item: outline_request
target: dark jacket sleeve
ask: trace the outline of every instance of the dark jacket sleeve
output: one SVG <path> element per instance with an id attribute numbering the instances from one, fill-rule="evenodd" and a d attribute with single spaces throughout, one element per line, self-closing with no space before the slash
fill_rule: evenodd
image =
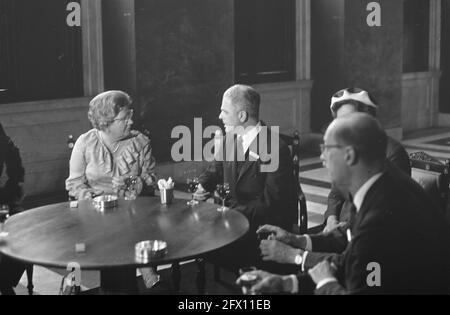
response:
<path id="1" fill-rule="evenodd" d="M 314 266 L 306 267 L 306 264 L 308 264 L 308 256 L 312 254 L 316 255 L 317 263 L 323 260 L 328 260 L 332 263 L 337 267 L 337 271 L 335 275 L 338 281 L 336 282 L 331 282 L 325 285 L 318 289 L 315 289 L 316 285 L 311 278 L 307 272 L 302 272 L 297 275 L 299 282 L 299 293 L 302 294 L 313 294 L 313 293 L 317 295 L 328 294 L 332 295 L 347 294 L 345 288 L 340 284 L 343 279 L 343 275 L 345 256 L 344 254 L 313 253 L 308 253 L 307 260 L 305 263 L 305 268 L 310 268 L 314 267 L 316 263 L 315 262 Z"/>
<path id="2" fill-rule="evenodd" d="M 315 265 L 324 260 L 336 260 L 340 254 L 335 253 L 315 252 L 308 252 L 304 265 L 305 270 L 307 270 L 314 267 Z"/>
<path id="3" fill-rule="evenodd" d="M 330 215 L 334 215 L 339 219 L 341 213 L 342 207 L 345 201 L 345 199 L 337 189 L 334 185 L 331 188 L 328 198 L 327 203 L 327 209 L 324 215 L 325 223 Z"/>
<path id="4" fill-rule="evenodd" d="M 310 236 L 312 243 L 312 248 L 313 252 L 342 253 L 345 249 L 348 243 L 346 231 L 349 228 L 350 222 L 345 225 L 334 229 L 328 233 L 323 233 L 311 235 Z"/>
<path id="5" fill-rule="evenodd" d="M 333 260 L 338 268 L 337 275 L 339 283 L 335 282 L 327 284 L 315 291 L 318 294 L 378 294 L 382 292 L 382 286 L 375 286 L 369 287 L 367 284 L 367 277 L 370 272 L 367 268 L 371 262 L 378 262 L 383 267 L 383 250 L 380 250 L 381 246 L 385 246 L 387 240 L 382 231 L 377 225 L 370 225 L 368 224 L 363 227 L 364 231 L 361 231 L 352 241 L 352 246 L 347 248 L 343 255 L 336 256 L 337 260 Z M 383 277 L 389 278 L 386 271 Z"/>
<path id="6" fill-rule="evenodd" d="M 295 202 L 296 202 L 293 190 L 294 186 L 292 161 L 289 149 L 287 145 L 280 141 L 279 160 L 279 165 L 276 171 L 267 173 L 263 191 L 259 197 L 244 204 L 238 204 L 235 209 L 240 211 L 249 219 L 251 226 L 256 227 L 262 224 L 270 224 L 279 226 L 285 229 L 290 229 L 295 222 L 295 218 L 297 214 Z"/>
<path id="7" fill-rule="evenodd" d="M 411 168 L 410 164 L 409 155 L 401 144 L 395 140 L 391 138 L 388 138 L 387 153 L 386 158 L 401 170 L 410 176 L 411 174 Z"/>
<path id="8" fill-rule="evenodd" d="M 199 177 L 199 182 L 207 192 L 213 193 L 216 188 L 216 185 L 223 182 L 223 162 L 219 161 L 214 161 L 209 164 L 207 168 Z"/>
<path id="9" fill-rule="evenodd" d="M 22 162 L 19 150 L 12 141 L 8 138 L 6 150 L 6 157 L 5 161 L 6 167 L 6 172 L 9 179 L 10 180 L 15 183 L 24 183 L 24 169 L 22 165 Z"/>
<path id="10" fill-rule="evenodd" d="M 0 191 L 0 197 L 1 201 L 9 204 L 10 206 L 13 205 L 21 199 L 23 195 L 23 191 L 21 186 L 18 184 L 24 182 L 24 169 L 22 165 L 22 161 L 20 156 L 19 149 L 15 145 L 10 138 L 5 135 L 3 135 L 0 140 L 0 144 L 3 155 L 3 160 L 2 162 L 6 168 L 6 172 L 8 179 L 5 184 Z"/>

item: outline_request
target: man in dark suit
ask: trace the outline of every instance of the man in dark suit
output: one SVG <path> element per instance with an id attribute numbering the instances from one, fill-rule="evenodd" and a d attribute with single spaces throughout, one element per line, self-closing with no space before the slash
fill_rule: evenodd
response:
<path id="1" fill-rule="evenodd" d="M 0 188 L 0 204 L 5 205 L 10 209 L 10 216 L 21 211 L 20 203 L 23 195 L 24 169 L 22 165 L 22 161 L 20 155 L 19 150 L 12 141 L 5 133 L 1 123 L 0 126 L 0 176 L 2 175 L 4 167 L 6 167 L 6 173 L 8 178 L 4 186 Z M 23 264 L 4 257 L 0 253 L 0 292 L 3 294 L 14 294 L 12 287 L 16 286 L 25 268 Z"/>
<path id="2" fill-rule="evenodd" d="M 262 224 L 275 224 L 289 229 L 295 221 L 297 213 L 297 204 L 293 173 L 293 166 L 288 146 L 280 139 L 277 133 L 260 121 L 259 116 L 260 95 L 250 86 L 240 85 L 234 85 L 223 94 L 220 117 L 225 127 L 226 135 L 221 147 L 217 160 L 211 163 L 210 167 L 199 177 L 200 184 L 195 196 L 198 200 L 203 200 L 213 193 L 217 184 L 230 183 L 230 196 L 227 201 L 228 205 L 244 214 L 250 222 L 250 230 L 247 241 L 240 244 L 247 244 L 241 247 L 243 254 L 250 253 L 254 257 L 257 253 L 255 234 L 257 227 Z"/>
<path id="3" fill-rule="evenodd" d="M 333 118 L 338 118 L 352 113 L 359 112 L 367 113 L 374 117 L 377 117 L 378 108 L 378 104 L 374 97 L 367 91 L 357 88 L 346 88 L 333 94 L 331 101 L 330 108 Z M 327 209 L 324 215 L 325 219 L 325 223 L 324 232 L 329 232 L 340 225 L 344 225 L 350 220 L 350 211 L 352 204 L 333 186 L 332 186 L 327 203 Z M 402 145 L 394 139 L 388 136 L 387 141 L 386 158 L 406 174 L 411 176 L 411 168 L 408 154 Z M 337 248 L 333 251 L 341 252 L 345 249 L 346 243 L 344 242 Z"/>
<path id="4" fill-rule="evenodd" d="M 314 256 L 321 258 L 327 257 L 331 255 L 330 253 L 342 253 L 346 248 L 348 241 L 346 233 L 350 223 L 352 203 L 349 197 L 346 198 L 333 184 L 327 200 L 328 207 L 324 215 L 325 219 L 324 224 L 312 229 L 314 231 L 299 240 L 304 247 L 300 248 L 310 250 L 310 259 Z M 357 112 L 367 113 L 373 117 L 376 117 L 378 106 L 376 101 L 372 95 L 368 92 L 358 88 L 346 88 L 333 94 L 330 107 L 333 118 L 339 118 Z M 263 241 L 260 246 L 264 260 L 287 264 L 295 264 L 298 259 L 299 250 L 273 240 L 268 241 Z M 386 159 L 410 177 L 411 169 L 407 152 L 399 142 L 390 137 L 387 137 Z M 314 246 L 314 253 L 311 253 L 311 246 L 307 246 L 312 242 L 306 238 L 312 239 L 318 245 Z M 330 235 L 322 235 L 322 232 Z M 266 228 L 260 230 L 262 233 Z"/>
<path id="5" fill-rule="evenodd" d="M 319 263 L 306 274 L 295 276 L 279 276 L 260 271 L 255 272 L 261 280 L 252 288 L 258 292 L 308 292 L 314 280 L 316 294 L 409 294 L 422 293 L 427 294 L 448 293 L 450 277 L 449 252 L 450 247 L 449 229 L 438 207 L 416 182 L 386 161 L 385 155 L 387 139 L 378 122 L 367 114 L 356 113 L 335 120 L 329 127 L 324 137 L 321 157 L 330 175 L 332 181 L 344 196 L 353 195 L 354 213 L 354 222 L 348 235 L 350 241 L 344 253 Z M 288 238 L 293 236 L 284 234 Z"/>

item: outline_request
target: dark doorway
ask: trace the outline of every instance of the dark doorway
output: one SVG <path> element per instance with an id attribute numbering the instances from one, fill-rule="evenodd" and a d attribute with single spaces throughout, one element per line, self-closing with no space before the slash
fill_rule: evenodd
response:
<path id="1" fill-rule="evenodd" d="M 442 23 L 441 34 L 441 66 L 442 74 L 440 82 L 440 93 L 439 97 L 440 101 L 440 112 L 445 113 L 450 113 L 450 0 L 442 0 L 442 14 L 441 19 Z"/>
<path id="2" fill-rule="evenodd" d="M 312 90 L 311 109 L 311 127 L 314 132 L 323 132 L 331 120 L 330 105 L 330 99 L 332 94 L 336 91 L 346 86 L 341 86 L 342 82 L 340 70 L 342 61 L 344 26 L 343 21 L 344 11 L 344 0 L 315 0 L 311 2 L 311 72 L 314 83 Z"/>

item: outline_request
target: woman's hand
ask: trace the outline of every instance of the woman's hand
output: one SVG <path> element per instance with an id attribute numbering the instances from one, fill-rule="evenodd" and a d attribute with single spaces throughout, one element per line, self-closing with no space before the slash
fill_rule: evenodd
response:
<path id="1" fill-rule="evenodd" d="M 129 177 L 130 176 L 116 176 L 112 178 L 112 182 L 113 188 L 115 191 L 118 191 L 124 188 L 125 184 L 125 179 Z"/>
<path id="2" fill-rule="evenodd" d="M 87 189 L 82 189 L 78 194 L 77 199 L 80 200 L 88 200 L 92 199 L 97 196 L 101 195 L 105 192 L 100 190 L 95 190 L 91 188 L 85 188 Z"/>
<path id="3" fill-rule="evenodd" d="M 207 200 L 210 196 L 210 193 L 205 190 L 201 184 L 198 184 L 197 189 L 194 193 L 193 195 L 195 200 L 203 201 Z"/>
<path id="4" fill-rule="evenodd" d="M 129 189 L 134 189 L 138 195 L 140 194 L 143 188 L 144 183 L 141 177 L 137 176 L 127 175 L 123 176 L 117 176 L 112 178 L 112 183 L 114 191 L 119 195 L 125 190 L 128 188 Z M 129 187 L 126 185 L 130 185 L 129 181 L 135 181 L 134 186 L 133 188 Z"/>

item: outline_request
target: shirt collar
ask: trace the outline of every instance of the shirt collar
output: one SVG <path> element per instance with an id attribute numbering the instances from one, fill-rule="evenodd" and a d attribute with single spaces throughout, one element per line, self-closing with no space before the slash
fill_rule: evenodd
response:
<path id="1" fill-rule="evenodd" d="M 258 122 L 255 126 L 248 128 L 246 128 L 245 133 L 241 136 L 243 145 L 244 152 L 245 154 L 252 143 L 254 141 L 261 130 L 261 122 Z"/>
<path id="2" fill-rule="evenodd" d="M 363 184 L 358 190 L 355 194 L 353 198 L 353 204 L 355 205 L 357 212 L 359 212 L 365 197 L 367 193 L 374 183 L 381 177 L 382 173 L 383 172 L 381 172 L 374 175 Z"/>

